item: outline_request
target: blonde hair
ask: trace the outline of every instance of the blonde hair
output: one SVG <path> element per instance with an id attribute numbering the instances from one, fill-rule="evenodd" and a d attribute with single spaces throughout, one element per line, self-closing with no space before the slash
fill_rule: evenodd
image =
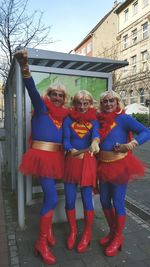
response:
<path id="1" fill-rule="evenodd" d="M 81 90 L 77 92 L 72 99 L 72 105 L 75 106 L 78 101 L 78 100 L 82 99 L 87 100 L 90 102 L 91 108 L 93 105 L 93 98 L 91 94 L 86 90 Z"/>
<path id="2" fill-rule="evenodd" d="M 51 92 L 55 91 L 59 91 L 63 93 L 64 103 L 68 102 L 67 101 L 67 92 L 66 88 L 62 83 L 58 82 L 51 84 L 44 93 L 43 96 L 46 97 L 50 97 Z"/>
<path id="3" fill-rule="evenodd" d="M 124 105 L 121 99 L 119 94 L 112 90 L 107 90 L 109 91 L 106 91 L 100 94 L 99 103 L 99 108 L 101 112 L 102 110 L 102 103 L 105 97 L 108 96 L 109 96 L 116 99 L 117 100 L 117 104 L 118 108 L 121 108 L 119 109 L 124 110 Z"/>

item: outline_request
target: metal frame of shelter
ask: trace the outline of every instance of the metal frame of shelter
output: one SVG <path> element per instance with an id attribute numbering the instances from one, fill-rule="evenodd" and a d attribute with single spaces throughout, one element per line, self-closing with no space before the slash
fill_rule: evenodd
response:
<path id="1" fill-rule="evenodd" d="M 17 192 L 18 206 L 18 225 L 23 229 L 25 225 L 25 203 L 29 206 L 32 202 L 32 178 L 27 176 L 25 181 L 23 175 L 17 171 L 19 162 L 21 161 L 22 155 L 27 147 L 27 141 L 30 131 L 31 103 L 22 81 L 22 77 L 20 67 L 15 58 L 14 58 L 10 68 L 5 91 L 5 119 L 6 141 L 6 157 L 5 159 L 8 165 L 8 170 L 11 174 L 11 189 Z M 103 78 L 107 79 L 108 90 L 112 88 L 112 76 L 111 72 L 117 69 L 128 65 L 128 61 L 117 61 L 109 59 L 82 56 L 51 51 L 32 49 L 27 49 L 28 51 L 29 64 L 31 72 L 38 72 L 59 74 Z"/>

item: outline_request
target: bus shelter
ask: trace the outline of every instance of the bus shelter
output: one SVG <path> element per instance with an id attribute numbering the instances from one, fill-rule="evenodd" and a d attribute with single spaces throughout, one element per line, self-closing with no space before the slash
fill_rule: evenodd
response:
<path id="1" fill-rule="evenodd" d="M 110 90 L 112 87 L 112 71 L 125 66 L 128 65 L 128 61 L 119 61 L 108 59 L 82 56 L 51 51 L 32 49 L 28 49 L 29 66 L 37 88 L 41 94 L 52 83 L 59 81 L 63 83 L 66 87 L 70 98 L 79 90 L 85 89 L 92 93 L 96 103 L 100 93 L 106 90 Z M 5 120 L 6 142 L 6 146 L 5 161 L 7 164 L 11 179 L 11 190 L 15 192 L 17 196 L 18 210 L 18 225 L 23 229 L 25 225 L 25 206 L 36 203 L 35 194 L 40 192 L 38 186 L 33 181 L 32 177 L 26 177 L 24 178 L 20 172 L 18 172 L 18 166 L 21 160 L 23 154 L 28 147 L 28 140 L 30 136 L 30 123 L 32 106 L 27 92 L 24 87 L 20 67 L 15 58 L 14 58 L 11 65 L 5 89 Z M 55 217 L 55 221 L 61 221 L 62 218 L 59 217 L 60 210 L 62 210 L 62 205 Z M 58 191 L 63 191 L 62 183 L 58 184 Z"/>

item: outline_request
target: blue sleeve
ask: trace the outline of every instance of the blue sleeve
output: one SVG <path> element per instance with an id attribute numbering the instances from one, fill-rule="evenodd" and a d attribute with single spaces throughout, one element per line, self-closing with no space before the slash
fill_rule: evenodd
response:
<path id="1" fill-rule="evenodd" d="M 93 126 L 92 136 L 92 140 L 95 138 L 100 138 L 99 129 L 99 124 L 97 120 L 93 120 L 92 122 Z"/>
<path id="2" fill-rule="evenodd" d="M 64 149 L 67 151 L 73 149 L 73 148 L 70 141 L 71 133 L 70 129 L 71 119 L 68 117 L 64 120 L 63 125 L 63 141 Z"/>
<path id="3" fill-rule="evenodd" d="M 131 131 L 137 135 L 134 137 L 135 141 L 136 139 L 139 145 L 140 145 L 148 141 L 149 139 L 150 141 L 150 130 L 147 128 L 142 124 L 132 117 L 128 115 L 125 115 L 124 125 L 128 128 L 128 131 Z"/>
<path id="4" fill-rule="evenodd" d="M 24 83 L 26 87 L 30 98 L 33 105 L 35 114 L 37 115 L 41 113 L 46 112 L 46 107 L 39 93 L 36 88 L 34 81 L 32 77 L 28 78 L 24 78 Z"/>

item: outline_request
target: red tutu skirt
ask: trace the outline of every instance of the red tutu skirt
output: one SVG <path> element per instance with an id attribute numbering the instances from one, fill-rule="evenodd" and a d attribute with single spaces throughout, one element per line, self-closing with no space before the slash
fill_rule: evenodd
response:
<path id="1" fill-rule="evenodd" d="M 130 152 L 129 152 L 127 156 L 122 159 L 111 162 L 99 162 L 98 165 L 98 171 L 97 169 L 98 174 L 98 178 L 100 182 L 109 182 L 119 184 L 129 183 L 127 182 L 144 176 L 146 166 L 137 158 Z"/>
<path id="2" fill-rule="evenodd" d="M 81 184 L 79 185 L 83 186 L 91 186 L 95 187 L 96 185 L 96 171 L 97 165 L 95 156 L 91 156 L 87 151 L 84 155 L 83 159 L 76 158 L 71 156 L 67 156 L 66 158 L 65 167 L 65 171 L 64 180 L 65 182 Z"/>
<path id="3" fill-rule="evenodd" d="M 22 161 L 19 167 L 19 171 L 24 175 L 32 175 L 36 177 L 49 177 L 55 179 L 59 179 L 63 178 L 64 172 L 64 152 L 62 151 L 55 151 L 51 152 L 37 149 L 33 149 L 31 148 L 22 156 Z"/>

